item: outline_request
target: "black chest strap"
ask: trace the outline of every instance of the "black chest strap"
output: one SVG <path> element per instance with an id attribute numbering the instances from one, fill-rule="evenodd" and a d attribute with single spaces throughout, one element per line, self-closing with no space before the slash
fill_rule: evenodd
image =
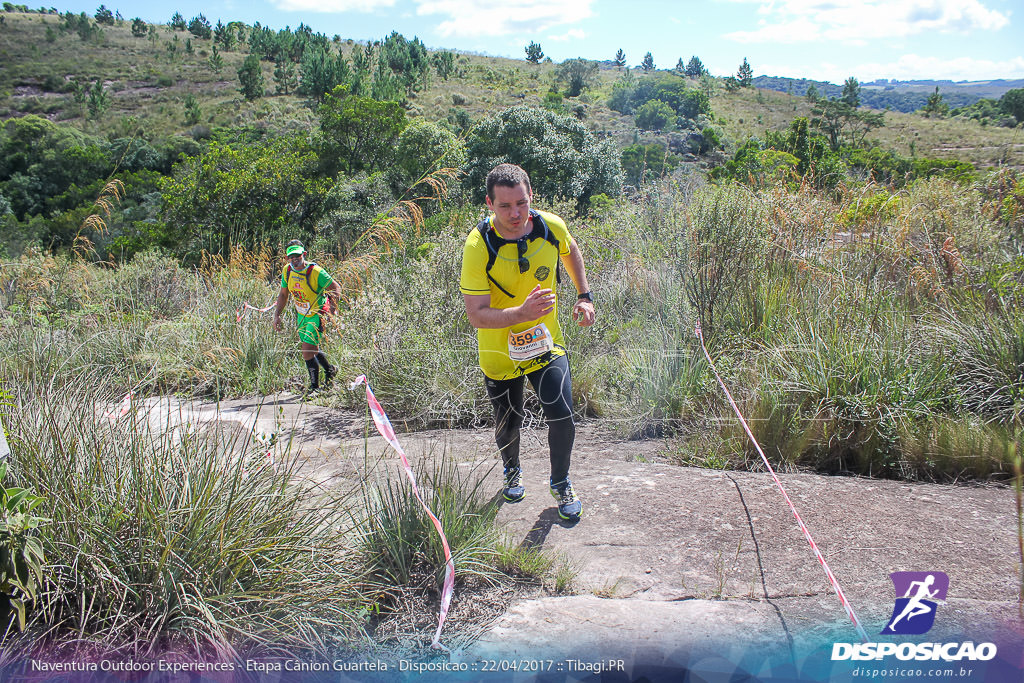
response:
<path id="1" fill-rule="evenodd" d="M 507 240 L 501 237 L 492 229 L 488 218 L 483 219 L 476 228 L 480 233 L 485 243 L 488 253 L 488 260 L 486 266 L 487 279 L 508 297 L 514 299 L 515 297 L 503 287 L 491 276 L 490 272 L 496 260 L 499 250 L 503 246 L 525 240 L 527 242 L 536 239 L 543 239 L 554 245 L 556 252 L 556 283 L 561 283 L 559 256 L 560 242 L 537 211 L 530 209 L 530 217 L 533 227 L 529 234 L 518 240 Z"/>

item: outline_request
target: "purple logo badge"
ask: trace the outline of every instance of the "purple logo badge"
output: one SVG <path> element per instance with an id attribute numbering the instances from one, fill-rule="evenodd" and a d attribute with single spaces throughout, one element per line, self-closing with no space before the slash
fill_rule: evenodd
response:
<path id="1" fill-rule="evenodd" d="M 890 577 L 894 585 L 896 597 L 892 615 L 888 623 L 881 633 L 886 634 L 917 635 L 926 633 L 934 624 L 937 604 L 944 604 L 949 584 L 949 578 L 945 573 L 938 571 L 926 572 L 892 572 Z"/>

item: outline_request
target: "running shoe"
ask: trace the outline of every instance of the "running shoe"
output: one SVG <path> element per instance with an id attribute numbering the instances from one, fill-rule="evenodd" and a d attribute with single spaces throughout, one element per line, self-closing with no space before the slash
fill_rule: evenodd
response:
<path id="1" fill-rule="evenodd" d="M 582 503 L 576 496 L 570 480 L 567 479 L 557 484 L 552 484 L 550 488 L 552 495 L 558 503 L 558 514 L 563 519 L 572 522 L 577 522 L 581 518 L 582 510 Z"/>
<path id="2" fill-rule="evenodd" d="M 325 371 L 326 383 L 330 383 L 334 379 L 338 372 L 338 368 L 333 365 L 328 365 Z"/>
<path id="3" fill-rule="evenodd" d="M 512 503 L 521 501 L 525 496 L 525 488 L 522 483 L 521 468 L 517 467 L 504 469 L 504 485 L 502 493 L 505 500 Z"/>

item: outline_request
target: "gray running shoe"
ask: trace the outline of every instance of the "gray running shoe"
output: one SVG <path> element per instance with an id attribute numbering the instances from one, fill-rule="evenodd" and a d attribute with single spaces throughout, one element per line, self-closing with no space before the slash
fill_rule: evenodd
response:
<path id="1" fill-rule="evenodd" d="M 582 503 L 576 496 L 570 480 L 567 479 L 557 484 L 552 484 L 550 489 L 552 495 L 558 503 L 558 514 L 562 519 L 573 522 L 577 522 L 581 518 L 582 510 Z"/>
<path id="2" fill-rule="evenodd" d="M 505 468 L 504 473 L 504 486 L 502 492 L 504 499 L 509 502 L 520 502 L 525 496 L 525 488 L 522 483 L 521 468 L 517 467 Z"/>

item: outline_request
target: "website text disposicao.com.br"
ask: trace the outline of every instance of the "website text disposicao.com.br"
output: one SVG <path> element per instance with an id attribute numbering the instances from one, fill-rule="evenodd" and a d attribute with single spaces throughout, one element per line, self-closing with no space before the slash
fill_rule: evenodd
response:
<path id="1" fill-rule="evenodd" d="M 926 668 L 902 667 L 855 667 L 851 673 L 854 678 L 876 678 L 897 677 L 903 679 L 917 679 L 934 678 L 947 680 L 956 679 L 970 680 L 973 674 L 973 667 L 955 667 L 930 669 Z"/>

